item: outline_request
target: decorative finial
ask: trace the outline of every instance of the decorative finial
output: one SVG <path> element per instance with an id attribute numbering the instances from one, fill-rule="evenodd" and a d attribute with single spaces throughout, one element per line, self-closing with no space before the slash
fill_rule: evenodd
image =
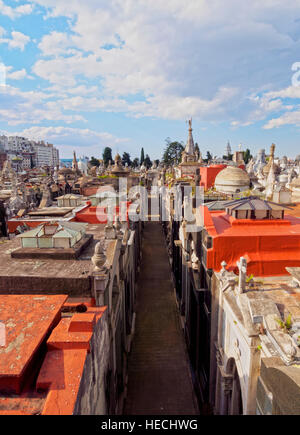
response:
<path id="1" fill-rule="evenodd" d="M 223 272 L 227 271 L 226 270 L 227 263 L 224 261 L 222 261 L 221 264 L 222 268 L 221 271 Z"/>
<path id="2" fill-rule="evenodd" d="M 101 242 L 98 242 L 95 247 L 95 251 L 93 256 L 91 259 L 92 262 L 94 266 L 94 270 L 97 271 L 101 271 L 103 268 L 106 259 L 103 246 Z"/>

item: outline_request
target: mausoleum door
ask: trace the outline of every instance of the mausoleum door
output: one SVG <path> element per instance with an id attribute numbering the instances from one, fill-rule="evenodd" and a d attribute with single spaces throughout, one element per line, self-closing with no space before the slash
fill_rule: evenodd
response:
<path id="1" fill-rule="evenodd" d="M 230 411 L 230 415 L 242 415 L 243 413 L 242 399 L 240 383 L 239 378 L 236 367 L 235 366 L 235 371 L 233 379 L 232 388 L 231 398 Z"/>
<path id="2" fill-rule="evenodd" d="M 232 359 L 230 362 L 230 370 L 229 370 L 232 374 L 232 381 L 231 390 L 229 394 L 228 401 L 228 414 L 231 415 L 242 415 L 243 413 L 243 407 L 241 389 L 239 377 L 236 365 L 234 360 Z"/>

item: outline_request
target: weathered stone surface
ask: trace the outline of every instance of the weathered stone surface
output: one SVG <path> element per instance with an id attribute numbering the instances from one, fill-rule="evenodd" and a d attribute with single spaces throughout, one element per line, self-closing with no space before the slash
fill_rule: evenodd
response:
<path id="1" fill-rule="evenodd" d="M 104 236 L 104 225 L 88 225 L 88 232 L 89 236 L 93 236 L 91 240 L 77 259 L 67 259 L 42 258 L 36 259 L 28 258 L 24 259 L 20 258 L 12 258 L 11 253 L 17 250 L 20 245 L 19 239 L 14 239 L 3 244 L 0 253 L 0 294 L 35 294 L 39 293 L 52 294 L 68 294 L 74 296 L 90 297 L 92 284 L 91 279 L 92 266 L 91 257 L 93 256 L 96 243 Z"/>
<path id="2" fill-rule="evenodd" d="M 107 320 L 107 311 L 94 328 L 93 336 L 90 342 L 91 351 L 87 355 L 83 374 L 74 410 L 74 414 L 85 415 L 103 415 L 107 413 L 106 378 L 110 352 L 110 344 Z"/>

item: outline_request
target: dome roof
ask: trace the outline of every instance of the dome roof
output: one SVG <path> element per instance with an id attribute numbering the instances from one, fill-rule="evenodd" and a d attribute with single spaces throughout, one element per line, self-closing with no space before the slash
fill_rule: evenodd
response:
<path id="1" fill-rule="evenodd" d="M 250 180 L 249 176 L 246 171 L 240 168 L 233 166 L 229 166 L 224 169 L 217 174 L 215 181 L 215 185 L 220 185 L 249 186 L 250 184 Z"/>

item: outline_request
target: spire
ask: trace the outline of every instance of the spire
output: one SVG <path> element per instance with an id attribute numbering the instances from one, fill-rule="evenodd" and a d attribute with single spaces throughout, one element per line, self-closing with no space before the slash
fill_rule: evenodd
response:
<path id="1" fill-rule="evenodd" d="M 189 133 L 187 143 L 185 148 L 185 152 L 189 155 L 194 155 L 195 153 L 194 142 L 192 134 L 192 119 L 191 119 L 187 122 L 189 122 Z"/>
<path id="2" fill-rule="evenodd" d="M 226 148 L 226 152 L 225 155 L 227 156 L 231 155 L 232 150 L 231 152 L 231 146 L 229 140 L 228 140 Z"/>
<path id="3" fill-rule="evenodd" d="M 270 148 L 270 159 L 271 157 L 274 161 L 275 148 L 275 145 L 273 142 Z"/>
<path id="4" fill-rule="evenodd" d="M 274 161 L 272 156 L 271 159 L 271 163 L 269 172 L 267 177 L 265 191 L 266 196 L 267 200 L 268 198 L 272 199 L 273 194 L 275 185 L 276 177 L 275 178 Z"/>
<path id="5" fill-rule="evenodd" d="M 78 170 L 78 166 L 77 162 L 76 153 L 77 152 L 73 151 L 73 156 L 72 169 L 74 170 Z"/>

